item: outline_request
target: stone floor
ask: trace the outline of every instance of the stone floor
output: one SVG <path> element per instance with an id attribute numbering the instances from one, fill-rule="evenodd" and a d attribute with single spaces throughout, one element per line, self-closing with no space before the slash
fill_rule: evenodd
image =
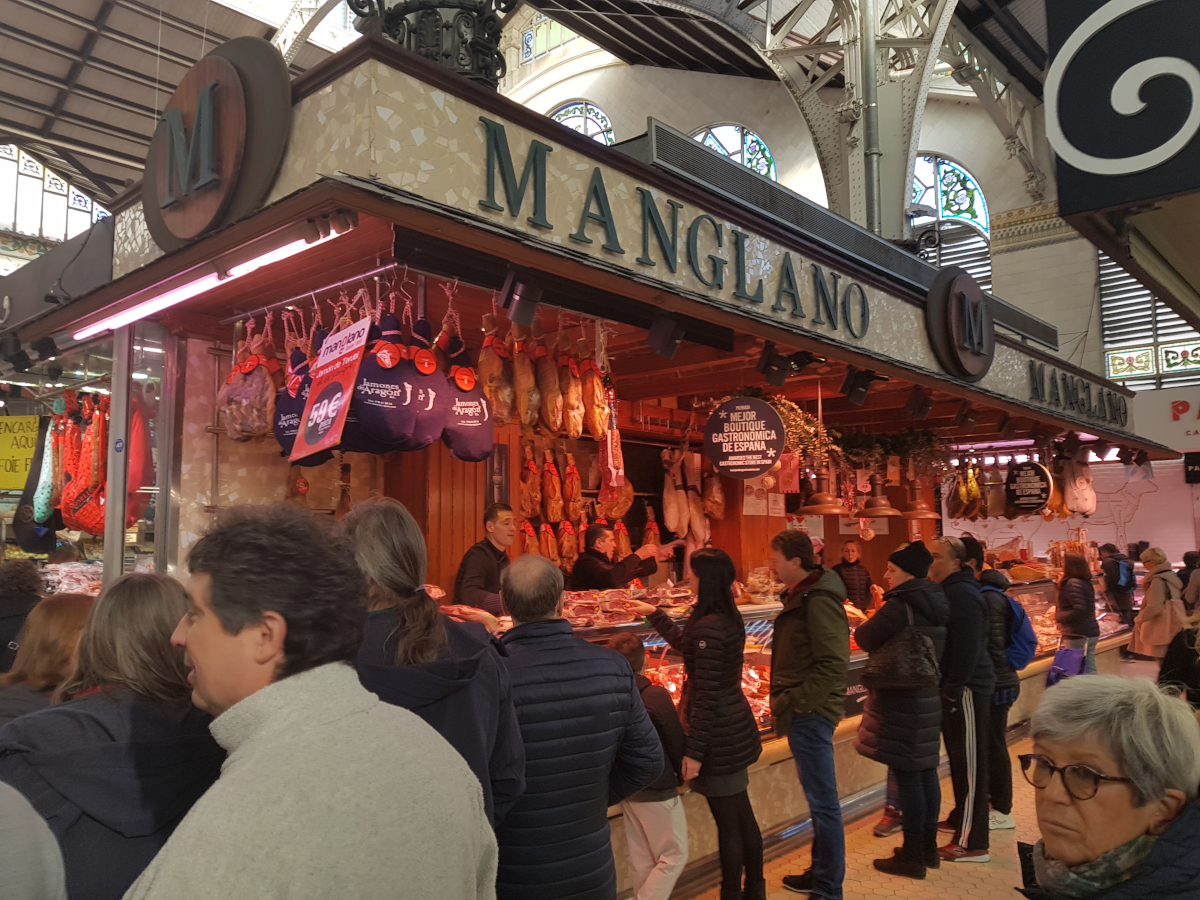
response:
<path id="1" fill-rule="evenodd" d="M 1016 841 L 1034 843 L 1039 839 L 1034 808 L 1034 789 L 1024 779 L 1016 759 L 1018 754 L 1030 752 L 1031 741 L 1025 740 L 1010 746 L 1013 769 L 1015 830 L 991 832 L 991 862 L 985 864 L 971 863 L 944 864 L 939 870 L 929 870 L 926 880 L 920 881 L 886 875 L 872 868 L 872 859 L 890 855 L 903 839 L 900 834 L 884 839 L 875 838 L 871 832 L 879 816 L 873 815 L 847 826 L 847 872 L 844 887 L 844 900 L 870 900 L 895 897 L 929 898 L 933 900 L 989 900 L 1021 900 L 1015 889 L 1021 885 L 1020 869 L 1016 854 Z M 767 863 L 768 900 L 784 900 L 803 896 L 782 888 L 782 876 L 803 873 L 810 865 L 810 848 L 804 847 Z M 1156 677 L 1156 663 L 1122 661 L 1121 674 L 1127 677 Z M 948 778 L 942 783 L 943 817 L 953 806 L 950 782 Z M 714 888 L 688 900 L 718 900 L 719 891 Z M 948 843 L 949 835 L 941 834 L 940 843 Z"/>

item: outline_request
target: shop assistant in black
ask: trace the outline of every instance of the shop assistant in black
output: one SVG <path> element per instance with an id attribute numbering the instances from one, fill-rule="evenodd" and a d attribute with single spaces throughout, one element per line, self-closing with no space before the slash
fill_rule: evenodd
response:
<path id="1" fill-rule="evenodd" d="M 510 506 L 497 502 L 486 509 L 483 520 L 485 538 L 468 549 L 461 560 L 455 580 L 453 603 L 480 608 L 497 617 L 503 613 L 500 594 L 501 576 L 509 564 L 508 549 L 513 543 L 517 530 L 516 519 Z"/>
<path id="2" fill-rule="evenodd" d="M 585 551 L 579 558 L 571 575 L 570 589 L 575 591 L 590 590 L 604 590 L 625 588 L 634 578 L 647 577 L 657 572 L 657 560 L 669 558 L 674 552 L 674 544 L 659 546 L 645 545 L 618 563 L 613 560 L 616 544 L 613 530 L 606 525 L 592 524 L 585 531 Z"/>

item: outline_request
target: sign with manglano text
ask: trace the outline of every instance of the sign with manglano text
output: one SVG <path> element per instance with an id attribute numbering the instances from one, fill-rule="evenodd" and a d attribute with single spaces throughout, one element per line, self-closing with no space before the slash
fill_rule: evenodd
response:
<path id="1" fill-rule="evenodd" d="M 755 398 L 741 397 L 728 400 L 716 409 L 710 417 L 705 429 L 704 450 L 717 473 L 740 480 L 747 480 L 766 473 L 779 462 L 785 443 L 784 426 L 778 413 L 766 402 Z"/>

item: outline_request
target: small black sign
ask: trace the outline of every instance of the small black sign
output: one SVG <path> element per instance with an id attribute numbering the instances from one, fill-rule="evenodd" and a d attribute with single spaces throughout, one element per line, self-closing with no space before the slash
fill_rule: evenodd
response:
<path id="1" fill-rule="evenodd" d="M 1036 512 L 1046 506 L 1051 496 L 1053 488 L 1052 477 L 1046 467 L 1038 463 L 1030 462 L 1023 464 L 1015 464 L 1009 467 L 1006 482 L 1006 506 L 1023 515 Z"/>
<path id="2" fill-rule="evenodd" d="M 1185 478 L 1185 483 L 1192 484 L 1200 484 L 1200 452 L 1184 452 Z"/>
<path id="3" fill-rule="evenodd" d="M 705 429 L 704 445 L 705 453 L 718 473 L 735 479 L 746 480 L 766 473 L 778 462 L 785 446 L 785 432 L 781 417 L 767 402 L 754 398 L 731 398 L 715 410 L 709 419 Z"/>

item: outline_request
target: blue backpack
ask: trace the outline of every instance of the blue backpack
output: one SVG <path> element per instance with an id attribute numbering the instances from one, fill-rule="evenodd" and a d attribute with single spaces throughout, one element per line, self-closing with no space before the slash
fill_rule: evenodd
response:
<path id="1" fill-rule="evenodd" d="M 1118 576 L 1116 588 L 1122 592 L 1127 592 L 1133 590 L 1135 582 L 1133 564 L 1127 560 L 1117 560 L 1118 564 Z"/>
<path id="2" fill-rule="evenodd" d="M 1031 622 L 1022 605 L 1010 596 L 1006 595 L 1012 614 L 1012 621 L 1010 626 L 1008 643 L 1005 653 L 1006 660 L 1018 671 L 1026 667 L 1033 659 L 1036 654 L 1038 641 Z"/>

